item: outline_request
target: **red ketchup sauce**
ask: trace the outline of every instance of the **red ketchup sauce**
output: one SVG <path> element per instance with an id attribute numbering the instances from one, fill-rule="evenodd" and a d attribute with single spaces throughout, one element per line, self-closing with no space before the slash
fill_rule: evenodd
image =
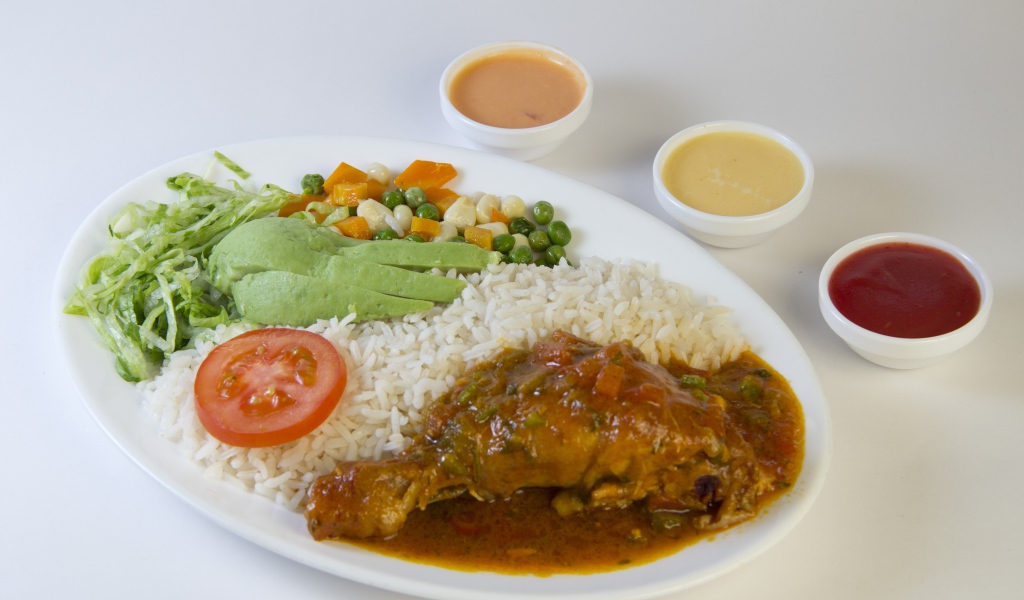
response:
<path id="1" fill-rule="evenodd" d="M 854 323 L 868 330 L 888 336 L 904 338 L 921 338 L 937 336 L 956 330 L 971 320 L 979 311 L 981 295 L 978 283 L 959 260 L 947 252 L 931 247 L 903 242 L 892 242 L 875 245 L 855 252 L 839 263 L 830 277 L 828 291 L 831 301 L 840 312 Z"/>

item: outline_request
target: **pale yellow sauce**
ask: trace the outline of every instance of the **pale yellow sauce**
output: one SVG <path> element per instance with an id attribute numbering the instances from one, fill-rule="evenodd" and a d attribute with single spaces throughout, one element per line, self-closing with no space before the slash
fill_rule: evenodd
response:
<path id="1" fill-rule="evenodd" d="M 804 185 L 805 175 L 800 159 L 782 144 L 765 136 L 746 132 L 713 132 L 690 139 L 671 151 L 662 168 L 662 179 L 669 192 L 680 201 L 700 211 L 723 216 L 746 216 L 764 213 L 780 207 L 794 198 Z"/>
<path id="2" fill-rule="evenodd" d="M 530 128 L 554 122 L 566 116 L 578 106 L 583 98 L 585 83 L 582 74 L 570 64 L 561 63 L 555 56 L 543 51 L 530 49 L 513 49 L 479 59 L 465 66 L 454 75 L 448 89 L 451 103 L 460 113 L 477 122 L 500 128 Z"/>

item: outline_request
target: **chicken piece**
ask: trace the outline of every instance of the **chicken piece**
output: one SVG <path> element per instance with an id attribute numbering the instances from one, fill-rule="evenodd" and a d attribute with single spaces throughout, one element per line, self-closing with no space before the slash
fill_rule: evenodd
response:
<path id="1" fill-rule="evenodd" d="M 306 514 L 310 531 L 315 539 L 385 537 L 398 533 L 408 513 L 429 503 L 467 493 L 483 501 L 509 496 L 522 487 L 562 487 L 552 505 L 561 515 L 602 507 L 620 507 L 643 500 L 651 511 L 693 515 L 697 528 L 723 527 L 753 515 L 759 495 L 774 483 L 774 477 L 760 466 L 755 451 L 732 424 L 722 397 L 686 388 L 664 368 L 645 361 L 641 353 L 626 342 L 600 347 L 561 331 L 529 350 L 506 350 L 494 360 L 471 369 L 448 394 L 427 409 L 425 430 L 404 453 L 389 461 L 343 463 L 310 486 Z"/>

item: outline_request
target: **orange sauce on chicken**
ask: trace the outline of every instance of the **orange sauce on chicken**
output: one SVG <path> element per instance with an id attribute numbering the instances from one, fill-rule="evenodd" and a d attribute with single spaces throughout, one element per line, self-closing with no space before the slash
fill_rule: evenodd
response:
<path id="1" fill-rule="evenodd" d="M 651 562 L 719 533 L 721 529 L 700 529 L 693 524 L 699 514 L 694 511 L 659 511 L 638 501 L 623 508 L 592 509 L 560 517 L 551 504 L 559 490 L 551 488 L 526 488 L 500 500 L 480 501 L 466 495 L 449 500 L 431 503 L 422 510 L 413 510 L 403 528 L 393 537 L 345 541 L 370 550 L 406 560 L 466 571 L 486 571 L 519 575 L 582 574 L 614 570 Z M 676 362 L 667 366 L 669 372 L 684 381 L 707 382 L 695 393 L 726 404 L 726 414 L 755 452 L 760 467 L 773 480 L 767 491 L 758 497 L 758 511 L 782 495 L 797 481 L 803 458 L 803 416 L 800 404 L 786 381 L 754 354 L 746 353 L 714 374 L 694 370 Z"/>

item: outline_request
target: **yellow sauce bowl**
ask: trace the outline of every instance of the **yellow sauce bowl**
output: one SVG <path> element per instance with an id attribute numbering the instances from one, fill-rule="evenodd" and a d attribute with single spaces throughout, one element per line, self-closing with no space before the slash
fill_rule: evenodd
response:
<path id="1" fill-rule="evenodd" d="M 805 208 L 810 198 L 814 177 L 813 164 L 805 151 L 788 137 L 773 129 L 761 125 L 739 121 L 716 121 L 697 125 L 686 129 L 669 138 L 657 153 L 653 167 L 655 194 L 663 209 L 679 222 L 688 235 L 707 244 L 721 247 L 732 248 L 751 246 L 764 240 L 777 230 L 797 217 Z M 725 132 L 751 134 L 765 138 L 780 145 L 797 159 L 803 171 L 803 183 L 791 198 L 776 208 L 759 213 L 739 216 L 727 216 L 696 209 L 671 193 L 664 179 L 665 166 L 677 150 L 689 142 L 706 135 Z"/>

